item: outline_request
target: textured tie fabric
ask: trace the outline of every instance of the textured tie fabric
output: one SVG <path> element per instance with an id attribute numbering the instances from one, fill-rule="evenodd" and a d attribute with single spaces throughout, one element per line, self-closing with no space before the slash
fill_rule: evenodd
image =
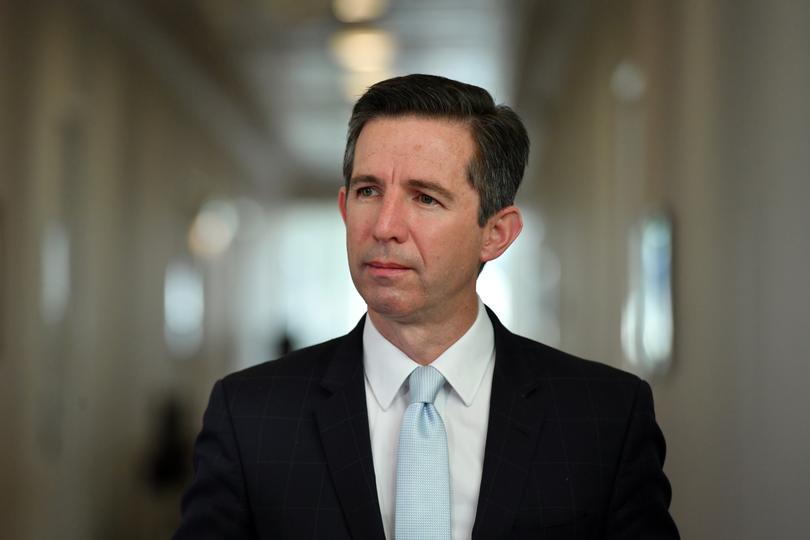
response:
<path id="1" fill-rule="evenodd" d="M 444 424 L 432 402 L 445 381 L 441 373 L 431 366 L 422 366 L 415 369 L 409 377 L 410 393 L 410 404 L 405 412 L 400 434 L 397 464 L 395 521 L 395 540 L 451 540 L 450 489 L 449 464 L 446 433 Z"/>

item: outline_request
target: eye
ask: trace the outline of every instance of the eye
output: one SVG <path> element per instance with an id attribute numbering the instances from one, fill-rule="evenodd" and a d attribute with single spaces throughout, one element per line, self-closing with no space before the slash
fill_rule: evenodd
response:
<path id="1" fill-rule="evenodd" d="M 420 203 L 431 206 L 439 204 L 437 200 L 431 196 L 423 193 L 420 193 L 417 198 Z"/>
<path id="2" fill-rule="evenodd" d="M 356 193 L 358 197 L 363 198 L 372 197 L 375 193 L 375 188 L 369 186 L 365 186 L 357 189 Z"/>

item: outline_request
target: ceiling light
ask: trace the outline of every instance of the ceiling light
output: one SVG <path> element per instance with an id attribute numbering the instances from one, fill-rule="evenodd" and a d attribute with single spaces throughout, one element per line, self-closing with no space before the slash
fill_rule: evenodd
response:
<path id="1" fill-rule="evenodd" d="M 233 204 L 226 201 L 214 200 L 206 203 L 196 217 L 189 232 L 188 240 L 191 251 L 199 256 L 210 259 L 218 256 L 225 252 L 233 240 L 237 232 L 239 224 L 238 212 Z"/>
<path id="2" fill-rule="evenodd" d="M 379 18 L 387 9 L 389 4 L 389 0 L 333 0 L 333 11 L 337 19 L 346 23 L 352 23 L 368 21 Z"/>
<path id="3" fill-rule="evenodd" d="M 330 43 L 331 51 L 341 66 L 348 70 L 356 72 L 370 72 L 386 70 L 391 66 L 396 52 L 396 45 L 395 40 L 389 32 L 377 29 L 364 28 L 340 31 L 333 36 Z"/>

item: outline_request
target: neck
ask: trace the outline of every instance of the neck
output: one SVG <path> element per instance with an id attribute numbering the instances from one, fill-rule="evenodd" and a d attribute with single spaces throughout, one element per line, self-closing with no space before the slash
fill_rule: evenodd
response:
<path id="1" fill-rule="evenodd" d="M 368 311 L 369 317 L 380 334 L 414 361 L 422 365 L 427 365 L 431 363 L 466 333 L 475 321 L 478 313 L 478 300 L 475 296 L 475 302 L 466 308 L 456 311 L 452 318 L 441 320 L 425 320 L 404 322 L 386 317 L 370 309 Z"/>

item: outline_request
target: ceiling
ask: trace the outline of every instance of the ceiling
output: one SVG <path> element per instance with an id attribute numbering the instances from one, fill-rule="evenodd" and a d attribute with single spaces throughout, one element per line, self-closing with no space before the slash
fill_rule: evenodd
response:
<path id="1" fill-rule="evenodd" d="M 353 101 L 368 85 L 391 76 L 416 72 L 440 74 L 487 88 L 497 101 L 515 105 L 519 96 L 549 97 L 562 74 L 559 66 L 572 31 L 563 22 L 588 0 L 150 0 L 133 1 L 82 0 L 132 39 L 169 83 L 179 90 L 185 103 L 232 152 L 258 187 L 269 195 L 332 195 L 339 182 L 346 127 Z M 369 11 L 355 21 L 345 14 L 346 7 Z M 532 75 L 549 72 L 550 77 Z"/>
<path id="2" fill-rule="evenodd" d="M 299 175 L 298 181 L 308 184 L 325 184 L 331 188 L 340 183 L 340 170 L 347 123 L 352 103 L 367 86 L 390 76 L 415 72 L 435 73 L 477 84 L 489 89 L 499 101 L 509 101 L 513 94 L 510 58 L 515 58 L 515 12 L 508 8 L 516 3 L 502 0 L 394 0 L 379 17 L 362 23 L 342 23 L 334 14 L 332 3 L 309 0 L 309 12 L 298 5 L 288 14 L 278 6 L 251 20 L 242 12 L 227 33 L 231 38 L 231 48 L 262 105 L 283 152 Z M 256 1 L 256 6 L 269 4 Z"/>

